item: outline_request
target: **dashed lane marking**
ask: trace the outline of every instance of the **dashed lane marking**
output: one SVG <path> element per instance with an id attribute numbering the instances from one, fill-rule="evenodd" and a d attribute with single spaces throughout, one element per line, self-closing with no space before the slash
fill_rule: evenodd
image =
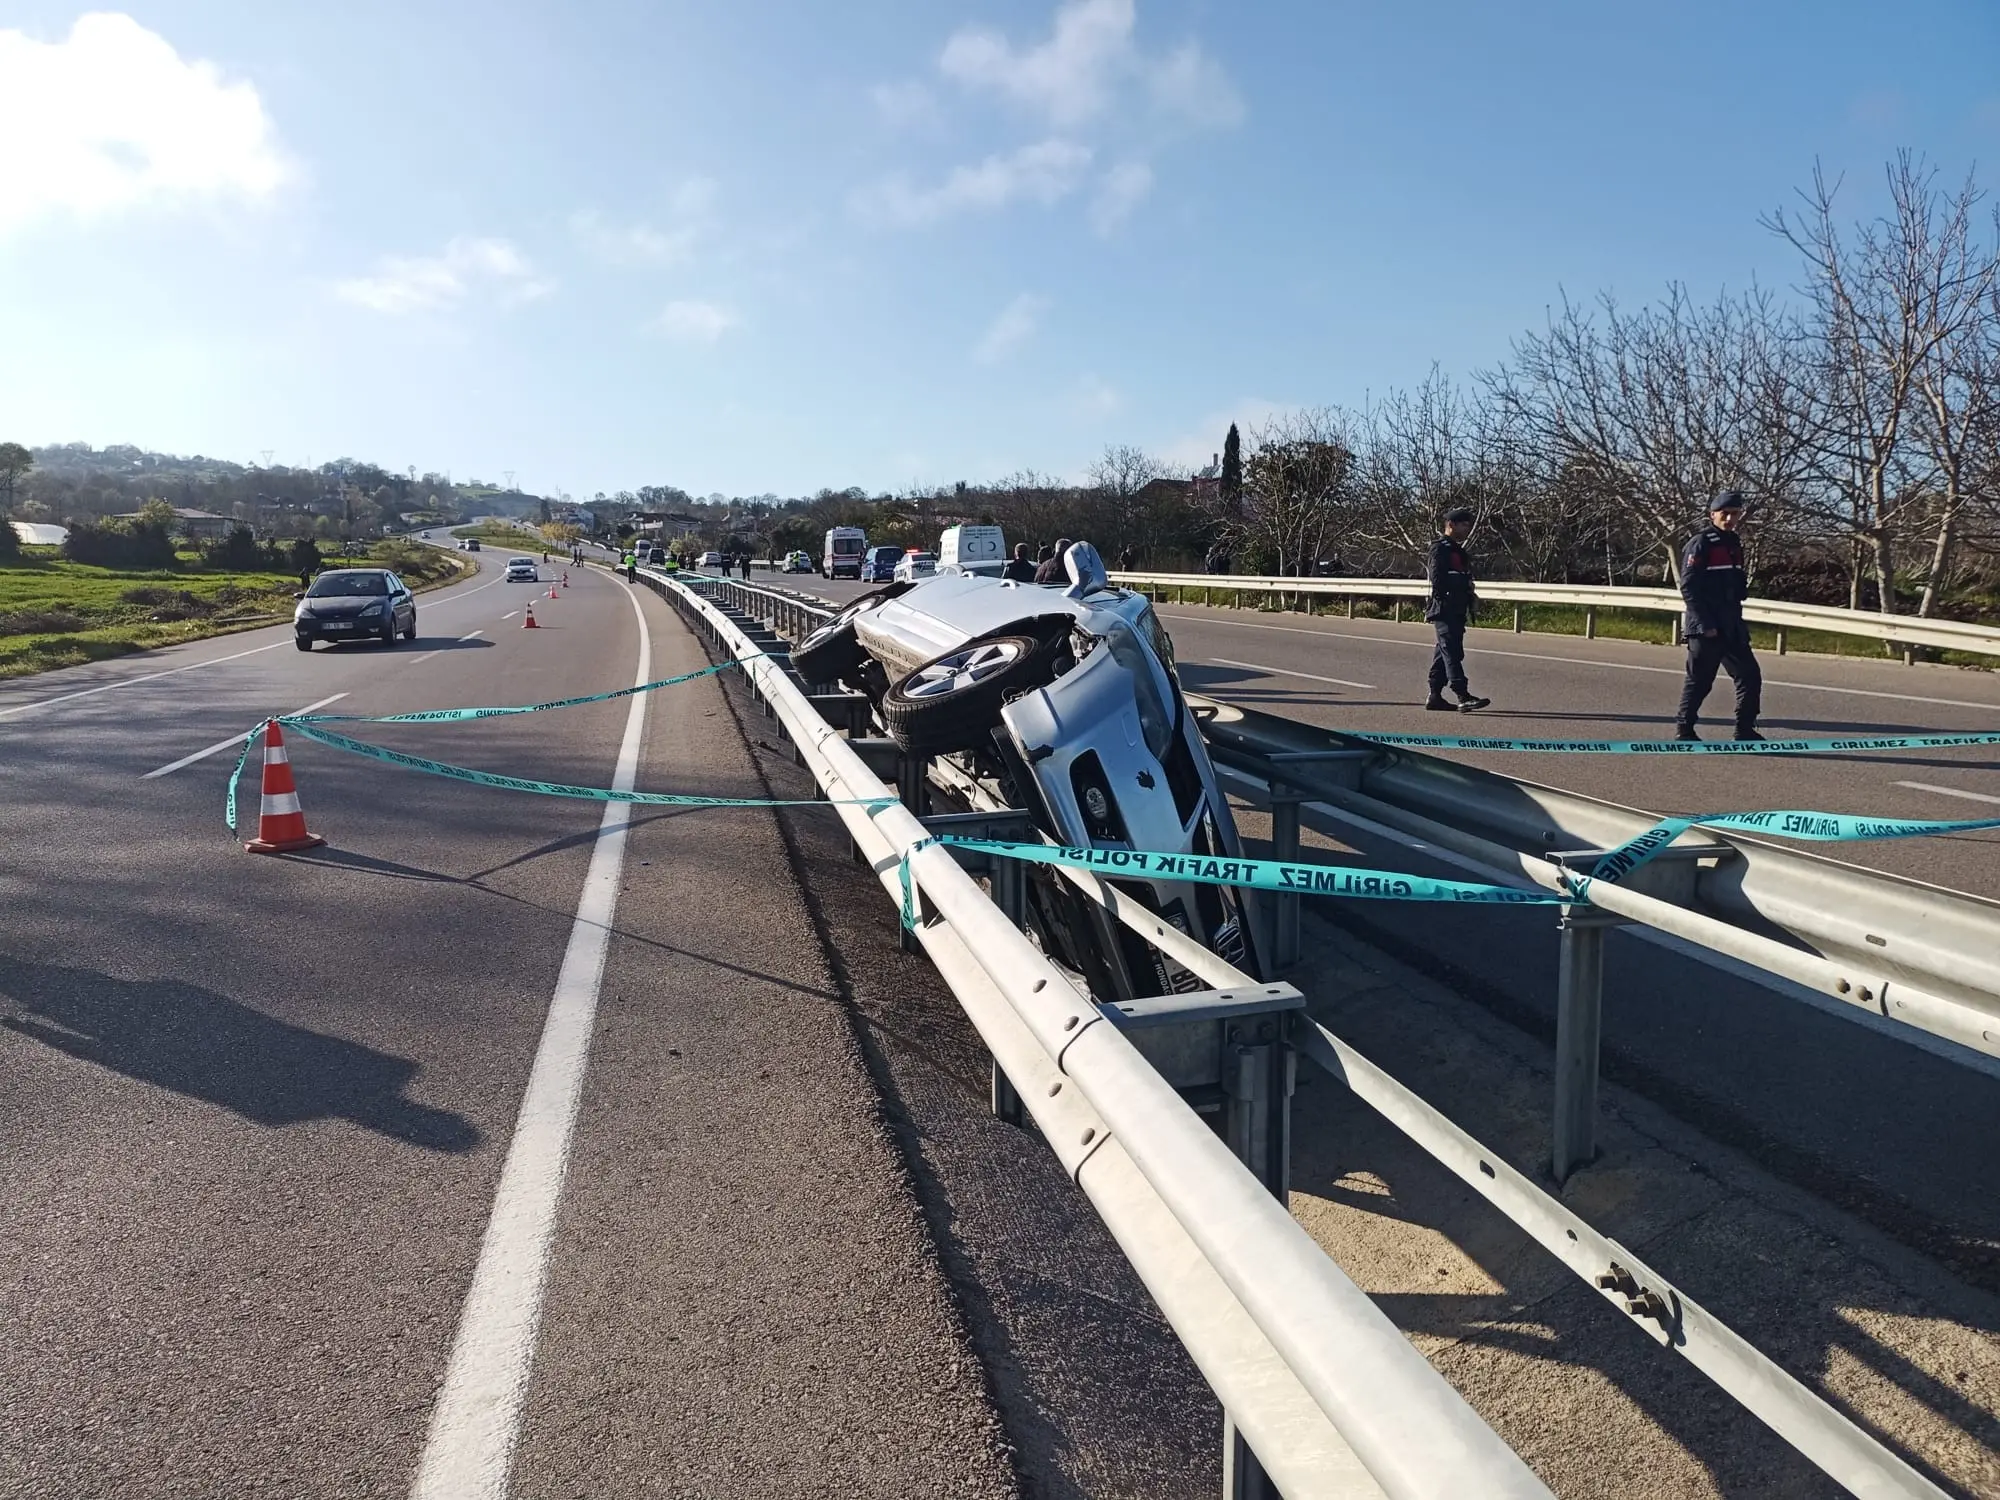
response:
<path id="1" fill-rule="evenodd" d="M 1934 784 L 1903 780 L 1895 782 L 1895 786 L 1923 791 L 1954 798 L 1989 804 L 2000 805 L 2000 796 L 1985 794 Z"/>
<path id="2" fill-rule="evenodd" d="M 1375 690 L 1375 685 L 1327 676 L 1222 658 L 1211 658 L 1212 663 L 1242 668 L 1266 674 L 1293 677 L 1330 684 L 1370 690 Z"/>
<path id="3" fill-rule="evenodd" d="M 410 664 L 414 665 L 430 659 L 446 648 L 437 648 L 431 651 L 426 652 L 411 659 Z M 457 638 L 457 642 L 462 643 L 483 637 L 483 631 L 474 631 Z"/>

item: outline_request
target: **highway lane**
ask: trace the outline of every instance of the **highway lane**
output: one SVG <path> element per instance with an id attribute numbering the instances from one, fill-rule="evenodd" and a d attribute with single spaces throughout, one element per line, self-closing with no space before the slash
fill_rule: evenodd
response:
<path id="1" fill-rule="evenodd" d="M 0 1345 L 0 1496 L 404 1495 L 427 1445 L 430 1421 L 596 845 L 602 807 L 428 779 L 294 741 L 292 758 L 308 820 L 333 846 L 282 861 L 249 858 L 219 827 L 227 751 L 188 761 L 260 719 L 340 694 L 333 711 L 367 713 L 551 698 L 630 685 L 640 629 L 628 590 L 598 573 L 538 608 L 542 629 L 518 628 L 528 588 L 482 578 L 420 600 L 421 642 L 296 653 L 284 628 L 6 685 L 0 703 L 6 790 L 0 816 L 0 1271 L 11 1337 Z M 614 1400 L 640 1414 L 669 1379 L 701 1410 L 682 1435 L 756 1479 L 761 1452 L 796 1468 L 798 1448 L 872 1426 L 916 1433 L 906 1460 L 978 1494 L 1006 1489 L 976 1371 L 935 1298 L 900 1308 L 879 1284 L 864 1299 L 882 1367 L 816 1356 L 823 1397 L 781 1442 L 731 1402 L 736 1365 L 691 1340 L 682 1359 L 636 1371 L 597 1360 L 529 1389 L 559 1434 Z M 618 1074 L 586 1076 L 579 1150 L 615 1164 L 632 1117 L 685 1133 L 693 1129 L 652 1086 L 687 1048 L 668 1034 L 696 979 L 661 972 L 667 946 L 689 949 L 705 895 L 659 886 L 669 864 L 705 849 L 724 874 L 761 835 L 670 808 L 637 809 L 605 972 L 637 1019 L 617 1035 Z M 365 728 L 362 736 L 412 752 L 520 775 L 606 785 L 618 759 L 626 702 L 463 726 Z M 884 1245 L 900 1245 L 877 1281 L 926 1261 L 895 1167 L 879 1154 L 849 1164 L 854 1213 L 803 1235 L 780 1203 L 763 1225 L 774 1251 L 799 1246 L 815 1263 L 789 1267 L 802 1289 L 865 1282 Z M 727 721 L 697 683 L 647 700 L 640 786 L 726 793 L 752 785 L 739 770 L 690 758 L 676 732 Z M 811 1075 L 815 1122 L 872 1106 L 865 1074 L 828 1065 L 810 1032 L 788 1054 L 773 1040 L 764 1056 L 778 1078 Z M 559 1267 L 600 1233 L 654 1237 L 653 1197 L 614 1193 L 548 1242 Z M 747 952 L 813 950 L 807 924 L 734 891 L 732 941 Z M 674 1453 L 634 1470 L 595 1450 L 565 1455 L 563 1480 L 596 1495 L 634 1491 L 673 1474 Z M 759 1098 L 776 1138 L 744 1146 L 741 1167 L 773 1181 L 791 1169 L 775 1152 L 798 1144 L 789 1086 Z M 723 1285 L 738 1246 L 688 1208 L 680 1229 L 683 1259 Z M 643 600 L 659 666 L 694 662 L 694 648 L 662 605 Z M 753 973 L 698 993 L 752 1013 L 791 992 Z M 656 1270 L 630 1276 L 619 1295 L 670 1308 Z M 841 1318 L 816 1308 L 798 1323 L 853 1341 Z M 829 1464 L 831 1478 L 865 1490 L 867 1475 Z M 557 1276 L 551 1294 L 589 1296 Z M 243 799 L 254 828 L 255 771 Z"/>
<path id="2" fill-rule="evenodd" d="M 1471 715 L 1426 712 L 1421 708 L 1432 637 L 1427 625 L 1161 604 L 1187 686 L 1194 690 L 1308 722 L 1346 730 L 1576 739 L 1671 737 L 1681 673 L 1679 649 L 1643 643 L 1475 629 L 1468 636 L 1468 670 L 1475 690 L 1494 699 L 1491 709 Z M 2000 746 L 1981 748 L 1784 758 L 1635 758 L 1573 754 L 1438 752 L 1503 774 L 1661 813 L 1797 808 L 1906 818 L 1972 820 L 2000 814 Z M 1765 655 L 1765 731 L 1773 735 L 1828 737 L 1873 733 L 1993 731 L 2000 728 L 2000 673 L 1843 658 Z M 2000 831 L 1928 839 L 1811 846 L 1818 854 L 2000 899 Z M 1726 736 L 1733 700 L 1725 677 L 1706 704 L 1705 733 Z M 839 603 L 873 589 L 843 580 L 779 579 Z"/>

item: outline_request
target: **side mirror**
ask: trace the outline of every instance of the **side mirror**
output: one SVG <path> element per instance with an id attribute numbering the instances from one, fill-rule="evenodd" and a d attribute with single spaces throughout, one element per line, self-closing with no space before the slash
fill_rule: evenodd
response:
<path id="1" fill-rule="evenodd" d="M 292 596 L 295 600 L 299 600 L 305 598 L 305 593 L 302 591 L 294 591 Z"/>

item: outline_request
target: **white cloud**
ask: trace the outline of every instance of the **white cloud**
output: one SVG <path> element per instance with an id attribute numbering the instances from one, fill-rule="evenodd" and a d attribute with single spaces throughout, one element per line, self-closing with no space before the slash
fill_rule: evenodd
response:
<path id="1" fill-rule="evenodd" d="M 1154 182 L 1154 175 L 1150 166 L 1142 162 L 1133 161 L 1119 164 L 1102 177 L 1091 206 L 1091 222 L 1098 235 L 1107 235 L 1113 232 L 1149 194 Z"/>
<path id="2" fill-rule="evenodd" d="M 476 296 L 490 295 L 505 306 L 533 300 L 552 291 L 552 284 L 540 278 L 522 253 L 505 239 L 462 237 L 451 240 L 440 255 L 429 257 L 384 257 L 372 275 L 338 282 L 333 290 L 342 300 L 390 315 L 452 308 Z"/>
<path id="3" fill-rule="evenodd" d="M 711 178 L 696 176 L 682 181 L 668 200 L 669 223 L 665 226 L 641 222 L 616 224 L 594 209 L 573 213 L 570 222 L 571 233 L 586 253 L 599 262 L 613 266 L 667 268 L 685 264 L 693 258 L 700 241 L 712 227 L 716 183 Z"/>
<path id="4" fill-rule="evenodd" d="M 45 44 L 17 30 L 0 30 L 0 233 L 55 213 L 94 218 L 142 206 L 269 197 L 293 174 L 255 88 L 247 82 L 227 82 L 213 63 L 183 60 L 169 43 L 124 14 L 94 13 L 78 18 L 65 41 Z"/>
<path id="5" fill-rule="evenodd" d="M 668 303 L 652 325 L 653 331 L 673 341 L 686 344 L 712 344 L 740 321 L 733 311 L 714 303 L 701 300 L 679 300 Z"/>
<path id="6" fill-rule="evenodd" d="M 931 90 L 921 83 L 904 82 L 876 85 L 870 91 L 870 98 L 878 114 L 885 123 L 894 128 L 905 128 L 932 122 L 938 115 L 937 101 Z"/>
<path id="7" fill-rule="evenodd" d="M 609 265 L 665 267 L 679 266 L 691 259 L 697 232 L 688 225 L 664 230 L 646 224 L 612 225 L 595 211 L 582 211 L 571 216 L 571 230 L 578 243 L 594 258 Z"/>
<path id="8" fill-rule="evenodd" d="M 1115 414 L 1125 407 L 1125 398 L 1121 391 L 1095 374 L 1086 374 L 1079 381 L 1072 395 L 1071 406 L 1076 415 L 1088 419 L 1101 419 Z"/>
<path id="9" fill-rule="evenodd" d="M 1003 154 L 995 154 L 978 163 L 954 168 L 940 184 L 929 188 L 917 188 L 903 175 L 894 176 L 855 196 L 854 209 L 864 217 L 879 217 L 904 226 L 927 224 L 961 211 L 993 211 L 1023 199 L 1048 206 L 1073 192 L 1094 155 L 1089 148 L 1063 139 L 1050 139 Z"/>
<path id="10" fill-rule="evenodd" d="M 1161 114 L 1201 128 L 1223 128 L 1240 123 L 1244 113 L 1243 102 L 1226 73 L 1193 42 L 1188 42 L 1148 69 L 1147 85 L 1154 104 Z"/>
<path id="11" fill-rule="evenodd" d="M 1115 74 L 1130 63 L 1135 15 L 1134 0 L 1071 0 L 1057 11 L 1049 41 L 1019 50 L 997 33 L 977 28 L 963 28 L 949 39 L 938 61 L 941 73 L 970 87 L 987 89 L 1043 112 L 1058 129 L 1073 126 L 1099 115 L 1109 104 Z"/>
<path id="12" fill-rule="evenodd" d="M 1045 296 L 1024 292 L 1015 297 L 993 320 L 973 350 L 973 358 L 980 364 L 993 364 L 1003 360 L 1034 335 L 1050 302 Z"/>

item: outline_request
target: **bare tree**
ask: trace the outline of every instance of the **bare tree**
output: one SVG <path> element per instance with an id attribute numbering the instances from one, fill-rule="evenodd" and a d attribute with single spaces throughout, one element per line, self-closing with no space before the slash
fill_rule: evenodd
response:
<path id="1" fill-rule="evenodd" d="M 1278 416 L 1251 434 L 1255 450 L 1245 464 L 1242 520 L 1232 523 L 1232 540 L 1254 563 L 1262 563 L 1281 576 L 1306 572 L 1353 528 L 1354 440 L 1341 413 L 1331 408 L 1314 408 Z"/>
<path id="2" fill-rule="evenodd" d="M 1891 209 L 1856 228 L 1850 243 L 1834 220 L 1838 186 L 1817 169 L 1796 218 L 1778 208 L 1762 222 L 1800 252 L 1806 263 L 1808 297 L 1820 346 L 1827 413 L 1822 430 L 1825 455 L 1841 485 L 1838 517 L 1869 550 L 1882 612 L 1895 613 L 1897 543 L 1913 524 L 1935 512 L 1938 526 L 1926 607 L 1934 601 L 1934 583 L 1947 563 L 1963 497 L 1963 443 L 1970 414 L 1961 375 L 1966 348 L 1994 283 L 1993 256 L 1972 246 L 1972 220 L 1981 196 L 1970 178 L 1948 198 L 1937 189 L 1937 173 L 1920 158 L 1903 151 L 1886 170 Z M 1931 487 L 1942 479 L 1954 492 L 1943 506 L 1931 506 Z M 1937 461 L 1951 453 L 1955 477 L 1944 481 Z M 1911 428 L 1927 419 L 1930 441 Z"/>

